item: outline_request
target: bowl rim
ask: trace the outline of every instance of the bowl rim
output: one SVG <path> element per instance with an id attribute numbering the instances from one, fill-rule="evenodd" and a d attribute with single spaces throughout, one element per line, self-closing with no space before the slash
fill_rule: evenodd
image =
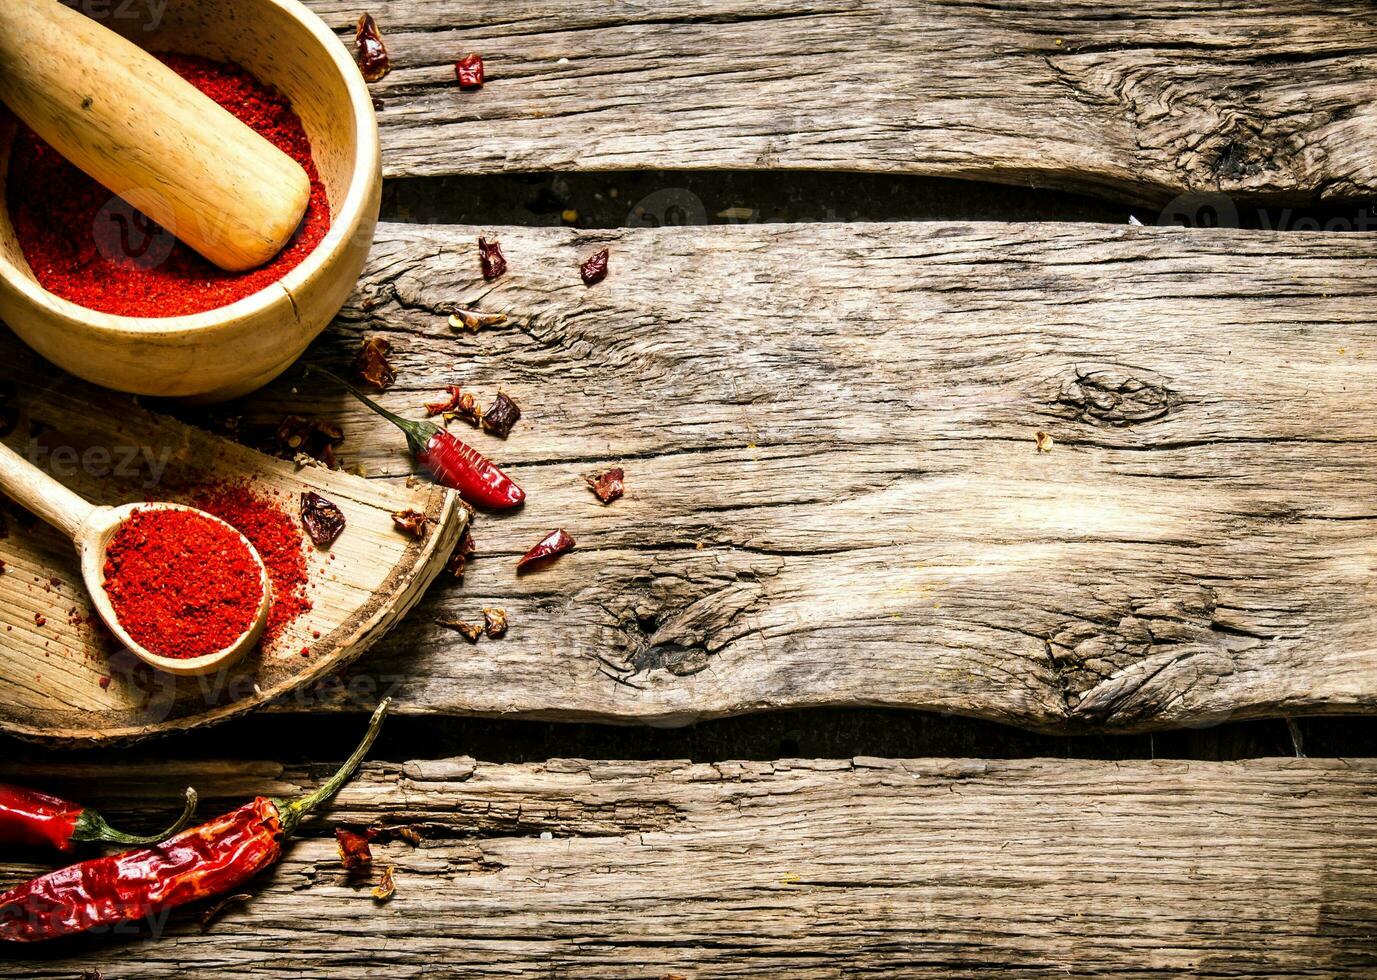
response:
<path id="1" fill-rule="evenodd" d="M 318 15 L 296 0 L 254 0 L 283 11 L 310 35 L 345 83 L 357 133 L 354 171 L 343 200 L 336 208 L 330 230 L 312 252 L 282 278 L 229 305 L 202 312 L 164 317 L 130 317 L 91 309 L 53 294 L 0 252 L 0 276 L 27 301 L 69 321 L 105 332 L 145 337 L 168 337 L 196 333 L 255 318 L 286 302 L 295 310 L 297 294 L 343 252 L 365 221 L 373 188 L 380 176 L 381 159 L 376 116 L 368 86 L 343 43 Z"/>

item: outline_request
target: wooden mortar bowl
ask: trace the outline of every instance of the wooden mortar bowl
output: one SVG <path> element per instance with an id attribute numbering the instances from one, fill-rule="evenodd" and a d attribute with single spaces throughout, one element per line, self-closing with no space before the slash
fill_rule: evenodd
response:
<path id="1" fill-rule="evenodd" d="M 196 315 L 162 318 L 130 318 L 93 311 L 57 297 L 38 285 L 17 243 L 7 207 L 0 208 L 0 317 L 28 344 L 52 362 L 87 381 L 131 393 L 212 401 L 234 398 L 260 387 L 287 369 L 340 310 L 356 283 L 373 240 L 381 199 L 381 167 L 376 118 L 368 89 L 344 44 L 316 16 L 295 0 L 243 0 L 209 3 L 199 0 L 170 0 L 160 20 L 151 23 L 146 4 L 128 16 L 109 15 L 100 21 L 150 51 L 186 53 L 236 63 L 289 97 L 312 143 L 314 158 L 331 203 L 333 226 L 322 243 L 280 282 L 229 306 Z M 4 194 L 15 125 L 11 119 L 0 130 L 0 200 Z"/>

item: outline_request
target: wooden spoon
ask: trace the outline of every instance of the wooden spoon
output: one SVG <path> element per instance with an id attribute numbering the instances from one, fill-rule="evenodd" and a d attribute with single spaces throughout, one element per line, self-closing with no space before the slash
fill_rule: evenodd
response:
<path id="1" fill-rule="evenodd" d="M 271 601 L 271 582 L 260 555 L 243 535 L 213 515 L 189 507 L 167 503 L 137 503 L 114 507 L 93 505 L 33 465 L 6 445 L 0 443 L 0 489 L 75 542 L 84 583 L 101 618 L 118 639 L 141 660 L 168 673 L 189 676 L 206 674 L 233 664 L 258 642 L 266 623 Z M 122 627 L 106 591 L 104 573 L 107 546 L 121 526 L 135 511 L 182 510 L 228 527 L 238 535 L 259 568 L 262 597 L 251 626 L 235 642 L 220 651 L 193 658 L 173 658 L 155 654 L 134 641 Z"/>
<path id="2" fill-rule="evenodd" d="M 33 130 L 70 162 L 221 268 L 235 273 L 261 266 L 276 256 L 296 233 L 310 201 L 310 180 L 298 163 L 137 45 L 57 0 L 0 0 L 0 98 Z"/>

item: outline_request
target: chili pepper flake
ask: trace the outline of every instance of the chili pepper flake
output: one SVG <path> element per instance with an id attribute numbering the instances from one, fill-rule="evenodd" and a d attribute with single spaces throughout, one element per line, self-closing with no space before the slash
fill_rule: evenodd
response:
<path id="1" fill-rule="evenodd" d="M 326 498 L 314 492 L 308 491 L 301 494 L 300 513 L 302 524 L 317 547 L 328 547 L 337 539 L 346 527 L 346 519 L 338 506 Z"/>
<path id="2" fill-rule="evenodd" d="M 201 934 L 207 932 L 211 926 L 229 906 L 248 902 L 253 896 L 248 893 L 238 893 L 227 896 L 205 908 L 200 914 L 199 921 Z"/>
<path id="3" fill-rule="evenodd" d="M 580 267 L 581 278 L 585 285 L 590 287 L 599 283 L 606 278 L 608 271 L 609 250 L 604 248 L 587 259 Z"/>
<path id="4" fill-rule="evenodd" d="M 371 865 L 372 857 L 369 841 L 363 836 L 343 828 L 336 828 L 335 835 L 342 866 L 350 873 L 356 873 Z"/>
<path id="5" fill-rule="evenodd" d="M 281 422 L 274 435 L 272 448 L 275 455 L 285 459 L 293 459 L 303 466 L 302 459 L 315 460 L 332 470 L 339 465 L 334 449 L 344 441 L 344 431 L 335 423 L 288 414 Z"/>
<path id="6" fill-rule="evenodd" d="M 384 842 L 396 839 L 400 839 L 412 847 L 420 847 L 423 841 L 423 837 L 419 829 L 413 825 L 387 825 L 379 822 L 369 825 L 365 830 L 364 835 L 369 842 Z"/>
<path id="7" fill-rule="evenodd" d="M 447 385 L 446 390 L 448 397 L 444 400 L 425 404 L 425 411 L 427 418 L 455 411 L 462 396 L 461 385 Z"/>
<path id="8" fill-rule="evenodd" d="M 380 901 L 388 901 L 395 893 L 395 887 L 394 870 L 392 866 L 387 866 L 382 870 L 379 882 L 372 892 L 374 899 Z"/>
<path id="9" fill-rule="evenodd" d="M 482 428 L 495 436 L 505 439 L 521 417 L 520 406 L 504 392 L 499 392 L 493 403 L 482 416 Z"/>
<path id="10" fill-rule="evenodd" d="M 462 635 L 471 643 L 477 643 L 485 628 L 485 623 L 476 623 L 459 620 L 436 619 L 436 624 L 454 630 Z"/>
<path id="11" fill-rule="evenodd" d="M 500 313 L 486 313 L 481 311 L 466 309 L 459 309 L 449 316 L 449 323 L 452 328 L 457 329 L 463 328 L 475 333 L 485 327 L 497 325 L 505 322 L 507 318 L 506 314 Z"/>
<path id="12" fill-rule="evenodd" d="M 397 529 L 416 538 L 420 538 L 424 536 L 431 519 L 424 514 L 415 510 L 406 510 L 395 512 L 391 515 Z"/>
<path id="13" fill-rule="evenodd" d="M 523 571 L 533 566 L 544 563 L 572 550 L 577 542 L 565 530 L 560 529 L 552 532 L 520 559 L 517 566 L 518 571 Z"/>
<path id="14" fill-rule="evenodd" d="M 589 488 L 604 505 L 609 504 L 622 497 L 624 492 L 624 470 L 619 467 L 613 467 L 605 472 L 586 475 L 584 479 Z"/>
<path id="15" fill-rule="evenodd" d="M 502 276 L 507 270 L 507 263 L 500 246 L 500 242 L 495 239 L 491 241 L 483 237 L 479 237 L 478 244 L 480 262 L 483 278 L 488 281 L 492 281 Z"/>
<path id="16" fill-rule="evenodd" d="M 454 550 L 446 566 L 447 570 L 452 576 L 461 581 L 464 576 L 469 556 L 476 551 L 470 531 L 466 528 L 456 545 Z"/>
<path id="17" fill-rule="evenodd" d="M 461 90 L 474 90 L 482 88 L 484 81 L 484 63 L 481 55 L 474 53 L 468 55 L 456 63 L 455 70 L 458 83 Z"/>
<path id="18" fill-rule="evenodd" d="M 356 59 L 365 81 L 371 83 L 379 81 L 391 71 L 390 59 L 376 22 L 370 14 L 365 13 L 360 16 L 356 30 Z"/>
<path id="19" fill-rule="evenodd" d="M 1055 445 L 1055 440 L 1049 433 L 1040 430 L 1035 433 L 1035 443 L 1037 452 L 1042 453 L 1050 453 Z"/>
<path id="20" fill-rule="evenodd" d="M 385 390 L 395 383 L 396 375 L 387 357 L 391 350 L 391 343 L 386 338 L 376 335 L 365 339 L 355 359 L 354 370 L 356 377 L 369 386 L 379 391 Z"/>
<path id="21" fill-rule="evenodd" d="M 505 610 L 498 608 L 486 608 L 482 610 L 485 622 L 483 631 L 489 638 L 498 639 L 508 631 L 508 618 Z"/>

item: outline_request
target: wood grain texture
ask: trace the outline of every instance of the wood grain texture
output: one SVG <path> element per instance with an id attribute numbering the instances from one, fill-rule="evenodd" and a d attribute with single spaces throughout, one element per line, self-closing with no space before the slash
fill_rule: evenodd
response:
<path id="1" fill-rule="evenodd" d="M 446 383 L 461 382 L 485 401 L 503 387 L 526 410 L 505 444 L 456 422 L 456 431 L 499 459 L 530 493 L 520 513 L 476 519 L 477 558 L 463 587 L 441 586 L 355 674 L 356 693 L 325 704 L 358 709 L 388 691 L 404 710 L 674 723 L 738 712 L 815 705 L 890 705 L 975 715 L 1049 730 L 1142 729 L 1265 715 L 1367 710 L 1377 705 L 1373 610 L 1377 469 L 1372 391 L 1377 337 L 1368 299 L 1377 245 L 1367 238 L 1066 225 L 917 224 L 644 230 L 599 233 L 498 229 L 513 271 L 492 286 L 479 278 L 474 229 L 385 227 L 355 299 L 307 358 L 342 370 L 365 334 L 392 340 L 399 379 L 386 404 L 415 417 Z M 399 434 L 320 383 L 289 377 L 243 409 L 268 423 L 295 409 L 343 419 L 346 457 L 374 476 L 400 477 L 410 469 Z M 506 606 L 513 625 L 507 639 L 470 646 L 435 620 L 477 616 L 483 606 Z M 573 533 L 580 548 L 540 573 L 516 577 L 515 558 L 557 525 Z M 583 486 L 582 474 L 619 461 L 627 471 L 628 498 L 603 508 Z M 448 327 L 445 314 L 462 303 L 510 313 L 509 323 L 474 335 Z M 590 290 L 578 282 L 577 260 L 601 245 L 613 250 L 609 280 Z M 1037 452 L 1037 431 L 1054 436 L 1052 452 Z"/>
<path id="2" fill-rule="evenodd" d="M 249 885 L 250 901 L 233 905 L 203 934 L 192 912 L 175 916 L 156 940 L 101 936 L 44 948 L 5 949 L 9 968 L 28 977 L 69 978 L 90 967 L 124 979 L 180 976 L 190 962 L 221 976 L 431 977 L 836 977 L 849 974 L 1039 976 L 1365 976 L 1377 966 L 1372 879 L 1377 870 L 1377 765 L 1370 761 L 1268 760 L 1230 764 L 1169 762 L 854 760 L 733 763 L 551 761 L 542 765 L 504 766 L 452 759 L 369 765 L 325 816 L 308 821 L 280 867 Z M 49 788 L 88 799 L 127 824 L 136 811 L 151 825 L 177 805 L 177 786 L 191 780 L 210 797 L 202 812 L 220 812 L 252 794 L 295 795 L 315 785 L 325 767 L 306 772 L 265 763 L 174 763 L 136 768 L 59 767 L 45 774 Z M 378 822 L 419 825 L 423 844 L 375 844 L 374 864 L 395 868 L 397 894 L 385 905 L 370 898 L 371 880 L 347 878 L 339 863 L 332 828 Z M 5 885 L 41 869 L 12 855 L 0 868 Z"/>
<path id="3" fill-rule="evenodd" d="M 1377 29 L 1367 3 L 1312 0 L 1145 2 L 966 0 L 721 0 L 648 4 L 626 0 L 582 6 L 540 0 L 477 6 L 453 0 L 378 0 L 368 6 L 384 30 L 396 69 L 372 90 L 384 101 L 381 120 L 388 176 L 514 171 L 714 168 L 888 171 L 981 179 L 1094 192 L 1135 201 L 1160 201 L 1185 191 L 1215 191 L 1282 200 L 1349 197 L 1373 192 L 1377 171 L 1370 149 L 1377 126 L 1371 95 L 1377 76 Z M 490 81 L 480 93 L 459 92 L 452 64 L 470 50 L 484 53 Z M 347 39 L 360 8 L 344 0 L 307 1 Z"/>

